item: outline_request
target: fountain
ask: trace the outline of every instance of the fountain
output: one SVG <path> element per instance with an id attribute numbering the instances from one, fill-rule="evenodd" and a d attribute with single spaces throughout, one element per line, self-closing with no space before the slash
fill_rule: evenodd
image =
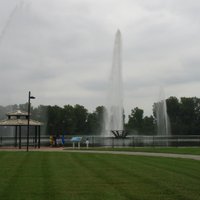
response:
<path id="1" fill-rule="evenodd" d="M 17 13 L 21 11 L 22 8 L 23 10 L 24 1 L 22 0 L 16 4 L 9 14 L 7 20 L 6 20 L 4 25 L 1 29 L 0 32 L 0 46 L 1 50 L 3 50 L 2 45 L 5 35 L 6 37 L 7 32 L 11 25 L 11 24 L 16 16 Z M 14 127 L 7 127 L 7 131 L 3 131 L 1 132 L 5 132 L 8 137 L 14 136 Z M 13 106 L 9 106 L 7 111 L 5 112 L 10 112 L 14 111 L 13 108 Z"/>
<path id="2" fill-rule="evenodd" d="M 3 39 L 6 34 L 7 30 L 9 29 L 10 25 L 14 18 L 16 13 L 21 9 L 23 8 L 23 6 L 24 2 L 22 1 L 20 1 L 20 2 L 16 4 L 16 5 L 11 12 L 8 17 L 7 21 L 6 21 L 4 26 L 0 32 L 0 44 L 2 43 Z"/>
<path id="3" fill-rule="evenodd" d="M 114 47 L 113 58 L 112 67 L 109 82 L 108 93 L 107 98 L 107 104 L 105 109 L 104 118 L 104 130 L 102 134 L 104 136 L 112 136 L 112 132 L 113 133 L 115 137 L 125 137 L 126 135 L 123 129 L 123 101 L 122 80 L 121 58 L 121 34 L 119 30 L 118 30 L 115 37 Z"/>
<path id="4" fill-rule="evenodd" d="M 155 105 L 156 118 L 157 126 L 157 135 L 159 136 L 166 137 L 171 135 L 170 124 L 169 118 L 167 112 L 167 107 L 164 93 L 164 89 L 162 87 L 160 90 L 159 100 Z M 168 146 L 168 141 L 167 142 L 163 142 Z M 162 141 L 161 143 L 163 143 Z"/>

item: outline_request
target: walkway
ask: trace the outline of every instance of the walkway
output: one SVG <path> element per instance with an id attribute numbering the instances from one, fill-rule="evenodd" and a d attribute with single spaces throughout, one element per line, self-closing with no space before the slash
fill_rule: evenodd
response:
<path id="1" fill-rule="evenodd" d="M 200 155 L 194 155 L 182 154 L 164 153 L 160 153 L 142 152 L 137 152 L 119 151 L 107 151 L 87 150 L 76 150 L 68 149 L 61 147 L 57 148 L 47 147 L 41 147 L 40 149 L 30 148 L 29 149 L 30 152 L 36 151 L 39 152 L 58 152 L 69 153 L 67 152 L 74 153 L 80 153 L 103 154 L 108 154 L 121 155 L 125 155 L 142 156 L 161 157 L 176 158 L 191 159 L 196 160 L 200 160 Z M 0 148 L 0 151 L 26 151 L 26 148 L 19 149 L 17 148 Z"/>
<path id="2" fill-rule="evenodd" d="M 180 154 L 164 153 L 159 153 L 143 152 L 135 152 L 119 151 L 103 151 L 87 150 L 66 150 L 66 152 L 71 152 L 86 153 L 90 153 L 107 154 L 123 155 L 127 155 L 142 156 L 146 156 L 157 157 L 161 157 L 178 158 L 191 159 L 196 160 L 200 160 L 200 155 L 196 155 Z"/>

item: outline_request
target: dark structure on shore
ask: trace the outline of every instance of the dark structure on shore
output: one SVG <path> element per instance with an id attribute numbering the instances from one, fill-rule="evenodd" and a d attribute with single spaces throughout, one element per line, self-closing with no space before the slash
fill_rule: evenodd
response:
<path id="1" fill-rule="evenodd" d="M 23 112 L 19 110 L 18 111 L 7 113 L 7 119 L 3 120 L 0 121 L 0 126 L 4 126 L 5 127 L 10 126 L 15 127 L 15 139 L 14 146 L 16 147 L 18 146 L 20 150 L 21 148 L 22 134 L 22 127 L 27 127 L 28 129 L 28 118 L 29 116 L 27 112 Z M 29 125 L 30 127 L 34 127 L 34 146 L 40 148 L 40 129 L 42 124 L 41 122 L 30 119 L 29 120 Z"/>
<path id="2" fill-rule="evenodd" d="M 121 138 L 126 138 L 127 134 L 128 133 L 124 130 L 111 130 L 111 134 L 112 132 L 115 137 L 116 138 L 120 139 Z"/>

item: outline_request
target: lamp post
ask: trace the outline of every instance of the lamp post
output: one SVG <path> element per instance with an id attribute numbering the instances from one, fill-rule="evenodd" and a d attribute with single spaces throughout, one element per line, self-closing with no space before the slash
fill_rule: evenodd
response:
<path id="1" fill-rule="evenodd" d="M 29 132 L 30 124 L 29 126 L 30 122 L 30 99 L 35 99 L 35 97 L 33 96 L 31 96 L 31 92 L 29 90 L 28 99 L 28 119 L 27 132 L 27 153 L 29 149 Z"/>

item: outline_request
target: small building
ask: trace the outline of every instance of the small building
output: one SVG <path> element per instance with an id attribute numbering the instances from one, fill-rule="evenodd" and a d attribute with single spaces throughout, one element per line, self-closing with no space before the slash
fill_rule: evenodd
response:
<path id="1" fill-rule="evenodd" d="M 7 115 L 7 119 L 3 120 L 0 121 L 0 126 L 4 126 L 5 127 L 10 126 L 15 127 L 14 142 L 15 140 L 15 147 L 17 147 L 18 146 L 21 150 L 22 143 L 21 145 L 22 137 L 21 131 L 22 127 L 28 127 L 28 114 L 27 112 L 23 112 L 19 110 L 18 110 L 14 112 L 10 112 L 5 115 Z M 41 125 L 44 125 L 41 122 L 30 119 L 29 120 L 29 125 L 30 127 L 34 127 L 34 146 L 40 148 L 40 131 Z"/>

